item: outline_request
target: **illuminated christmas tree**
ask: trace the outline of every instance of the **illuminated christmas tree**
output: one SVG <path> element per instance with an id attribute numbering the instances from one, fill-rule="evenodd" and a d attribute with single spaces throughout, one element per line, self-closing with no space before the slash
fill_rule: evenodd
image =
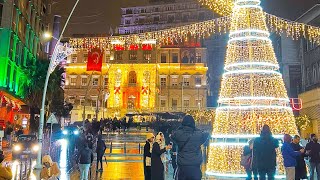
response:
<path id="1" fill-rule="evenodd" d="M 269 125 L 275 137 L 282 138 L 284 133 L 293 134 L 297 134 L 297 130 L 293 114 L 282 77 L 279 68 L 267 27 L 265 14 L 260 5 L 260 0 L 235 0 L 231 20 L 231 27 L 225 64 L 225 72 L 222 79 L 221 89 L 218 102 L 219 106 L 216 110 L 215 121 L 213 127 L 212 140 L 210 145 L 209 160 L 207 167 L 207 174 L 215 176 L 238 177 L 246 177 L 243 167 L 239 164 L 244 145 L 246 145 L 248 140 L 259 136 L 261 128 L 265 123 Z M 278 155 L 278 165 L 277 169 L 278 175 L 283 174 L 282 156 Z"/>

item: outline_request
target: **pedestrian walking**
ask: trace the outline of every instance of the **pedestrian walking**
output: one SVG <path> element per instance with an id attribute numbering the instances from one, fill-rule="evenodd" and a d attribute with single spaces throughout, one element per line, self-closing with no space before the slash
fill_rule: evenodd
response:
<path id="1" fill-rule="evenodd" d="M 300 155 L 301 156 L 296 157 L 296 160 L 297 164 L 295 168 L 295 180 L 306 179 L 308 179 L 307 175 L 306 164 L 304 159 L 305 155 L 305 152 Z M 300 145 L 300 137 L 301 136 L 295 135 L 291 144 L 292 147 L 294 151 L 299 151 L 304 148 L 301 146 Z"/>
<path id="2" fill-rule="evenodd" d="M 49 155 L 45 155 L 42 159 L 42 163 L 43 167 L 40 174 L 40 179 L 47 180 L 57 180 L 59 177 L 61 173 L 57 163 L 52 161 L 51 157 Z"/>
<path id="3" fill-rule="evenodd" d="M 104 172 L 103 171 L 103 164 L 102 160 L 105 153 L 106 148 L 107 148 L 105 143 L 102 139 L 102 135 L 98 135 L 97 146 L 96 150 L 97 156 L 97 160 L 96 171 Z M 99 170 L 99 163 L 100 162 L 101 167 Z"/>
<path id="4" fill-rule="evenodd" d="M 279 146 L 279 141 L 272 137 L 272 134 L 270 129 L 268 125 L 264 125 L 261 130 L 260 137 L 259 137 L 254 140 L 253 147 L 253 168 L 258 169 L 258 173 L 260 177 L 260 180 L 264 180 L 266 179 L 266 175 L 268 176 L 268 180 L 274 180 L 275 173 L 276 167 L 276 150 Z"/>
<path id="5" fill-rule="evenodd" d="M 3 162 L 5 158 L 2 152 L 0 154 L 0 180 L 11 180 L 13 176 L 12 173 L 10 166 L 8 163 L 5 163 Z"/>
<path id="6" fill-rule="evenodd" d="M 247 174 L 247 176 L 246 180 L 251 180 L 252 178 L 252 173 L 254 176 L 254 180 L 258 180 L 258 173 L 257 169 L 256 169 L 252 167 L 253 149 L 253 140 L 250 140 L 246 146 L 244 147 L 242 156 L 241 157 L 241 165 L 244 167 Z"/>
<path id="7" fill-rule="evenodd" d="M 154 135 L 152 133 L 148 133 L 150 134 L 147 134 L 146 145 L 145 143 L 144 150 L 143 160 L 144 166 L 144 174 L 145 180 L 151 180 L 151 155 L 154 139 Z"/>
<path id="8" fill-rule="evenodd" d="M 320 154 L 319 156 L 320 150 L 320 144 L 318 143 L 318 139 L 316 135 L 315 134 L 311 134 L 310 137 L 311 141 L 308 143 L 307 144 L 305 149 L 306 151 L 306 155 L 310 156 L 309 157 L 310 169 L 310 180 L 313 180 L 314 178 L 314 172 L 316 169 L 317 173 L 317 179 L 320 180 Z"/>
<path id="9" fill-rule="evenodd" d="M 297 164 L 296 159 L 299 155 L 300 157 L 303 152 L 304 154 L 304 149 L 300 149 L 299 151 L 294 151 L 294 150 L 291 145 L 292 139 L 292 138 L 289 134 L 285 134 L 284 137 L 284 142 L 282 147 L 281 150 L 284 162 L 284 164 L 286 175 L 286 179 L 289 180 L 295 180 L 295 168 Z"/>
<path id="10" fill-rule="evenodd" d="M 202 173 L 200 167 L 202 163 L 203 159 L 201 149 L 201 145 L 205 143 L 209 137 L 209 133 L 203 132 L 195 127 L 195 122 L 193 116 L 188 115 L 183 118 L 182 124 L 171 136 L 171 138 L 176 145 L 178 146 L 177 163 L 178 166 L 175 179 L 180 180 L 190 180 L 188 179 L 196 180 L 200 180 L 202 177 Z"/>
<path id="11" fill-rule="evenodd" d="M 156 142 L 153 144 L 151 156 L 151 179 L 154 180 L 164 180 L 164 167 L 161 159 L 161 155 L 168 150 L 172 148 L 171 144 L 162 149 L 160 147 L 162 143 L 161 140 L 162 139 L 160 135 L 157 135 L 156 138 Z"/>
<path id="12" fill-rule="evenodd" d="M 87 143 L 85 143 L 84 146 L 84 148 L 80 149 L 78 157 L 79 157 L 79 162 L 80 176 L 80 180 L 88 180 L 88 176 L 89 170 L 91 166 L 91 164 L 93 160 L 93 153 L 91 149 L 89 147 Z"/>

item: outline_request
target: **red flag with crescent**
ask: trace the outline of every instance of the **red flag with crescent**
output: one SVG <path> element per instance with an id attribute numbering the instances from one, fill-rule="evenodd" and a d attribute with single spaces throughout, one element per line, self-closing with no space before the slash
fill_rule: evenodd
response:
<path id="1" fill-rule="evenodd" d="M 90 52 L 89 50 L 88 56 L 87 67 L 87 71 L 99 71 L 101 72 L 102 67 L 103 51 L 101 49 L 95 48 L 93 50 L 92 48 Z"/>

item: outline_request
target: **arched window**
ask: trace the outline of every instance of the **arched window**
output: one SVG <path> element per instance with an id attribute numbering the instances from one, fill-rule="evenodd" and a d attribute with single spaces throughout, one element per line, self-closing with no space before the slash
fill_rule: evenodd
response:
<path id="1" fill-rule="evenodd" d="M 137 82 L 137 78 L 136 73 L 135 71 L 130 71 L 129 74 L 129 83 L 131 84 L 135 84 Z"/>

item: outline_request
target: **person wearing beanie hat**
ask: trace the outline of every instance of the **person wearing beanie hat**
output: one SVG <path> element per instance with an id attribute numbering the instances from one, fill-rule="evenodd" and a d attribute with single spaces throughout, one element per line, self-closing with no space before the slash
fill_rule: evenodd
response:
<path id="1" fill-rule="evenodd" d="M 144 167 L 144 174 L 145 180 L 151 180 L 151 156 L 152 148 L 154 140 L 154 135 L 151 133 L 149 133 L 147 134 L 146 143 L 144 147 L 143 161 Z"/>
<path id="2" fill-rule="evenodd" d="M 195 180 L 199 180 L 202 178 L 201 165 L 203 159 L 201 149 L 201 145 L 205 143 L 208 139 L 209 133 L 202 131 L 196 128 L 194 118 L 190 115 L 185 115 L 182 121 L 182 126 L 177 129 L 171 136 L 172 141 L 176 144 L 178 148 L 177 155 L 177 166 L 178 166 L 175 179 L 178 180 L 190 179 Z"/>

